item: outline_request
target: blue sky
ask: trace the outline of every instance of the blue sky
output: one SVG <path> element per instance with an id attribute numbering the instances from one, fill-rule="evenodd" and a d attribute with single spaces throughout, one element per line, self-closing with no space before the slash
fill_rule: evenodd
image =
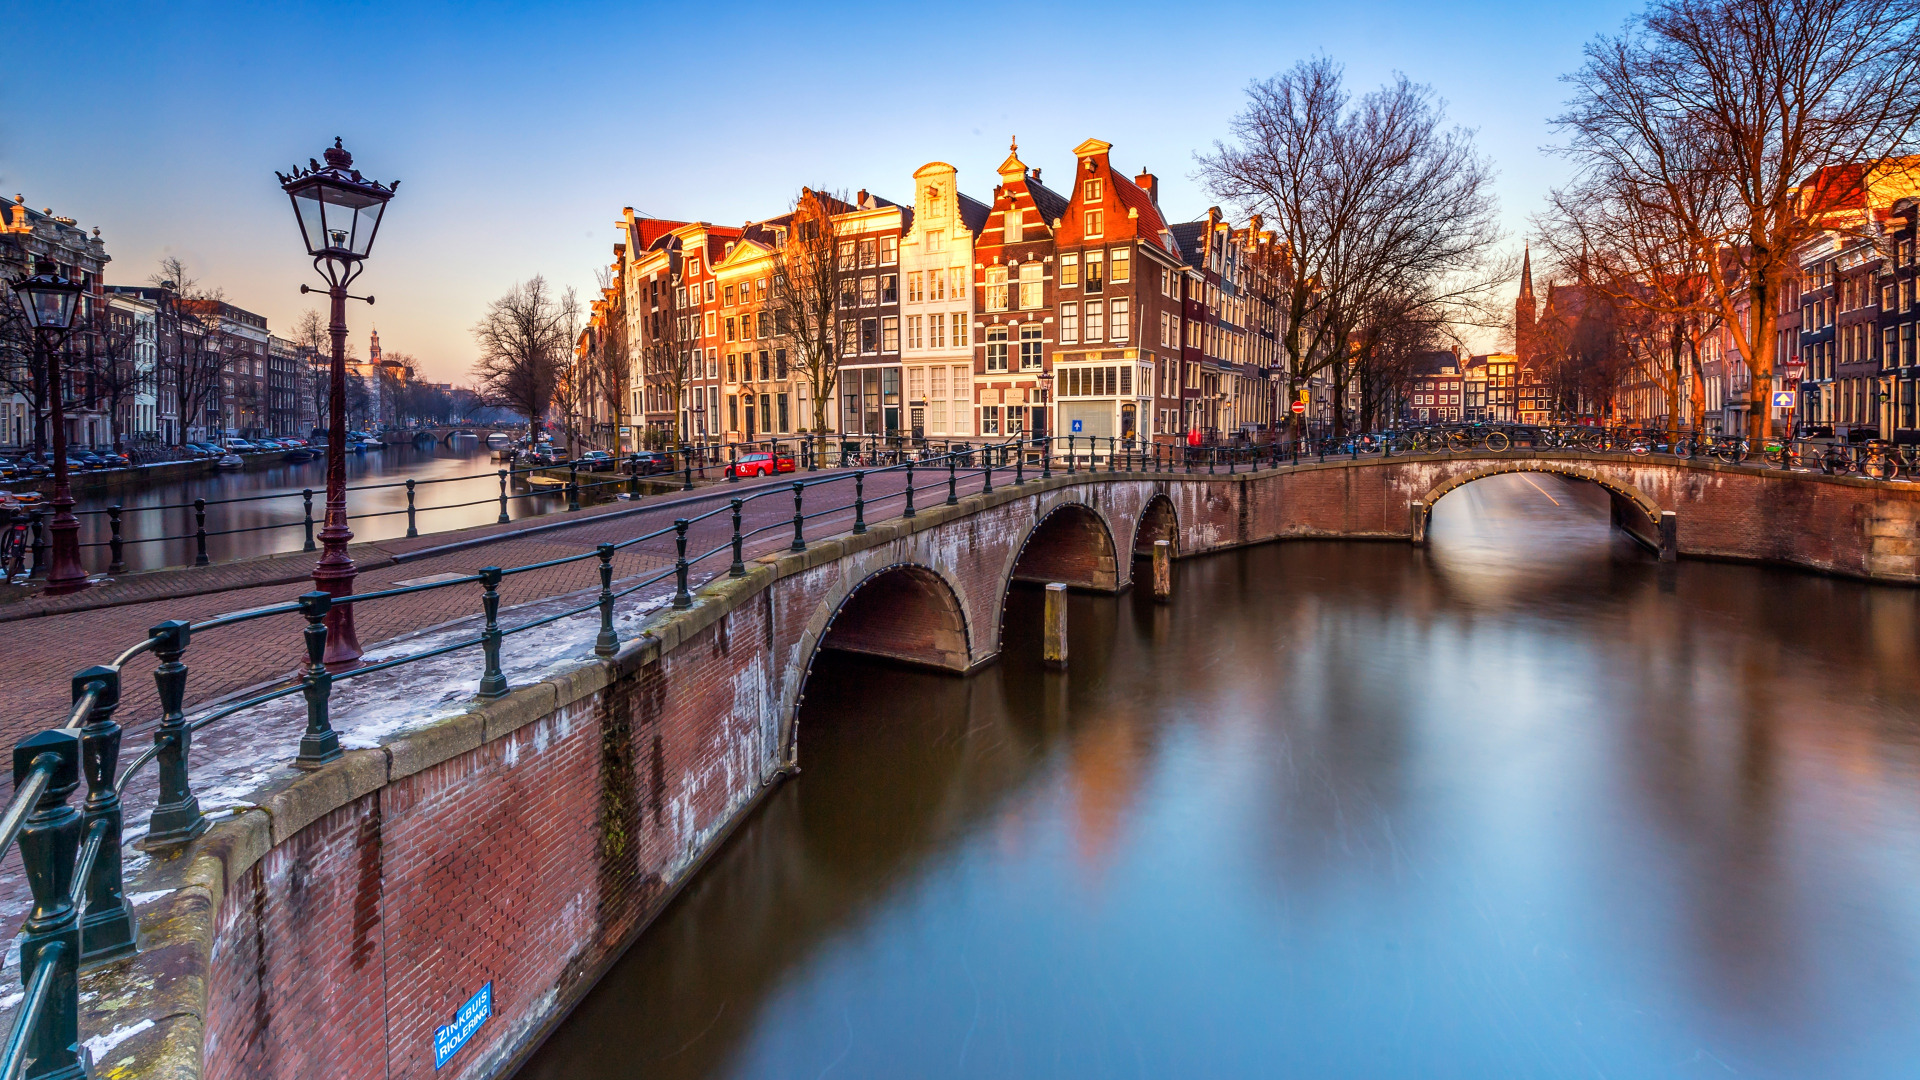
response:
<path id="1" fill-rule="evenodd" d="M 1539 152 L 1584 42 L 1620 26 L 1639 4 L 1597 0 L 1560 4 L 1371 4 L 791 5 L 704 0 L 677 4 L 41 4 L 14 30 L 52 45 L 12 49 L 0 76 L 0 193 L 103 228 L 114 282 L 143 282 L 163 253 L 179 255 L 205 283 L 285 330 L 311 301 L 297 287 L 312 276 L 272 170 L 313 157 L 338 134 L 370 175 L 404 180 L 362 284 L 380 303 L 349 311 L 357 344 L 376 322 L 386 348 L 416 355 L 432 378 L 463 381 L 473 353 L 469 331 L 486 301 L 535 272 L 591 292 L 594 267 L 608 261 L 620 208 L 733 224 L 779 212 L 802 183 L 909 199 L 911 171 L 935 158 L 960 167 L 963 190 L 984 197 L 1013 134 L 1026 161 L 1056 174 L 1071 166 L 1071 148 L 1090 135 L 1113 143 L 1115 165 L 1155 171 L 1171 219 L 1197 217 L 1212 201 L 1191 179 L 1194 152 L 1221 136 L 1248 83 L 1321 51 L 1345 64 L 1350 85 L 1369 88 L 1399 70 L 1434 87 L 1497 165 L 1503 213 L 1515 244 L 1562 166 Z"/>

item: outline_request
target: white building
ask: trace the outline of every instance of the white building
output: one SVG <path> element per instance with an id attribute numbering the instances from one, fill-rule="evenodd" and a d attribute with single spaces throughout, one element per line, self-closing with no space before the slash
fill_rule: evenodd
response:
<path id="1" fill-rule="evenodd" d="M 920 439 L 973 436 L 974 351 L 970 333 L 973 310 L 972 267 L 974 239 L 985 224 L 991 208 L 958 192 L 955 166 L 935 161 L 915 171 L 914 221 L 899 245 L 903 285 L 901 303 L 903 329 L 902 358 L 909 432 Z"/>
<path id="2" fill-rule="evenodd" d="M 115 425 L 117 437 L 122 441 L 159 440 L 161 436 L 158 389 L 158 307 L 153 301 L 136 293 L 110 292 L 107 302 L 125 333 L 125 342 L 119 346 L 126 349 L 134 377 L 134 392 L 120 405 L 121 413 Z"/>

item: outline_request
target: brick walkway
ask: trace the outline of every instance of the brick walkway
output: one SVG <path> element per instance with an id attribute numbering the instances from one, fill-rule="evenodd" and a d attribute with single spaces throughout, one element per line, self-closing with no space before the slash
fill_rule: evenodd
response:
<path id="1" fill-rule="evenodd" d="M 138 576 L 151 599 L 127 593 L 114 605 L 17 618 L 12 608 L 0 608 L 0 657 L 4 657 L 9 691 L 0 721 L 0 746 L 60 722 L 70 704 L 70 674 L 91 663 L 107 663 L 119 652 L 145 638 L 148 627 L 167 619 L 207 620 L 220 614 L 285 602 L 300 594 L 313 554 Z M 768 529 L 748 541 L 748 558 L 783 547 L 791 540 L 790 478 L 771 482 L 746 482 L 641 503 L 616 503 L 580 511 L 559 522 L 541 519 L 356 548 L 357 592 L 366 593 L 441 574 L 467 574 L 487 564 L 511 567 L 560 558 L 669 527 L 674 518 L 709 511 L 735 496 L 767 492 L 746 505 L 744 529 Z M 290 676 L 302 662 L 301 619 L 288 614 L 194 637 L 184 660 L 190 669 L 188 705 L 210 703 L 244 688 Z M 363 646 L 472 615 L 480 609 L 480 588 L 470 584 L 356 605 L 357 631 Z M 509 576 L 501 588 L 503 608 L 597 587 L 597 560 L 585 560 Z M 141 657 L 126 668 L 120 718 L 132 746 L 149 738 L 158 708 L 150 657 Z M 672 567 L 676 549 L 670 535 L 622 550 L 615 560 L 615 577 L 624 578 Z M 721 512 L 690 531 L 689 557 L 728 543 L 731 515 Z M 853 499 L 849 475 L 809 491 L 808 514 Z M 905 483 L 900 473 L 869 477 L 865 489 L 870 503 L 900 492 Z M 806 523 L 809 534 L 821 538 L 847 529 L 851 511 Z M 695 584 L 727 570 L 731 554 L 722 552 L 693 567 Z M 897 516 L 902 501 L 895 497 L 873 508 L 874 520 Z M 925 506 L 944 497 L 944 489 L 928 490 L 922 473 L 916 498 Z"/>

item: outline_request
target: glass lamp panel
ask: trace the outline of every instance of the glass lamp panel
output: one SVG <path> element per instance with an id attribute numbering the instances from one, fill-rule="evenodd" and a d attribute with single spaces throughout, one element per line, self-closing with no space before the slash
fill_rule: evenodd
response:
<path id="1" fill-rule="evenodd" d="M 385 200 L 370 200 L 356 211 L 355 215 L 352 242 L 354 252 L 364 258 L 369 254 L 385 207 Z"/>
<path id="2" fill-rule="evenodd" d="M 309 184 L 290 193 L 295 207 L 305 243 L 310 254 L 318 256 L 327 245 L 323 221 L 323 209 L 318 186 Z"/>

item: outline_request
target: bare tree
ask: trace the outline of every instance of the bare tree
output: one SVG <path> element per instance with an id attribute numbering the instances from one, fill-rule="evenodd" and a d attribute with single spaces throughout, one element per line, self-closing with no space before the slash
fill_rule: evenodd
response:
<path id="1" fill-rule="evenodd" d="M 644 377 L 652 379 L 667 393 L 670 409 L 689 409 L 688 395 L 692 379 L 698 376 L 701 358 L 692 345 L 694 339 L 683 285 L 679 284 L 678 258 L 670 263 L 671 269 L 667 278 L 646 282 L 644 299 L 645 315 L 637 312 L 632 316 L 640 320 L 641 362 Z M 685 448 L 691 422 L 689 418 L 687 425 L 678 427 L 680 446 Z"/>
<path id="2" fill-rule="evenodd" d="M 1879 4 L 1865 0 L 1657 0 L 1621 33 L 1591 43 L 1583 69 L 1567 78 L 1575 92 L 1556 124 L 1568 139 L 1559 149 L 1582 170 L 1576 185 L 1612 185 L 1675 229 L 1684 247 L 1714 261 L 1704 282 L 1751 375 L 1749 437 L 1761 441 L 1771 434 L 1770 390 L 1776 361 L 1774 314 L 1802 244 L 1827 228 L 1887 170 L 1898 169 L 1920 114 L 1920 15 L 1911 4 Z"/>
<path id="3" fill-rule="evenodd" d="M 158 271 L 148 279 L 162 294 L 156 321 L 159 377 L 173 386 L 179 418 L 179 439 L 182 444 L 191 439 L 194 428 L 203 426 L 209 407 L 220 402 L 224 386 L 223 360 L 218 345 L 218 315 L 209 315 L 223 299 L 221 291 L 201 289 L 188 275 L 186 266 L 175 256 L 161 258 Z"/>
<path id="4" fill-rule="evenodd" d="M 1355 336 L 1385 299 L 1405 310 L 1484 322 L 1484 303 L 1511 271 L 1493 257 L 1498 239 L 1490 164 L 1475 150 L 1472 131 L 1446 126 L 1443 105 L 1427 87 L 1400 78 L 1354 101 L 1344 87 L 1341 67 L 1322 56 L 1249 88 L 1247 107 L 1230 122 L 1234 141 L 1199 156 L 1199 177 L 1216 196 L 1263 218 L 1283 241 L 1287 268 L 1280 281 L 1280 301 L 1286 313 L 1285 343 L 1289 401 L 1313 374 L 1329 370 L 1341 401 L 1353 369 Z"/>
<path id="5" fill-rule="evenodd" d="M 851 278 L 851 254 L 842 259 L 837 215 L 854 209 L 845 199 L 804 186 L 793 204 L 776 257 L 769 307 L 774 313 L 776 337 L 786 343 L 795 366 L 810 388 L 812 417 L 809 429 L 819 444 L 829 429 L 829 411 L 836 399 L 840 358 L 851 343 L 844 340 L 836 317 L 844 278 Z"/>
<path id="6" fill-rule="evenodd" d="M 571 288 L 557 295 L 541 275 L 519 283 L 491 303 L 473 331 L 481 352 L 473 370 L 485 403 L 507 408 L 527 417 L 536 437 L 569 362 L 577 335 L 579 304 Z"/>

